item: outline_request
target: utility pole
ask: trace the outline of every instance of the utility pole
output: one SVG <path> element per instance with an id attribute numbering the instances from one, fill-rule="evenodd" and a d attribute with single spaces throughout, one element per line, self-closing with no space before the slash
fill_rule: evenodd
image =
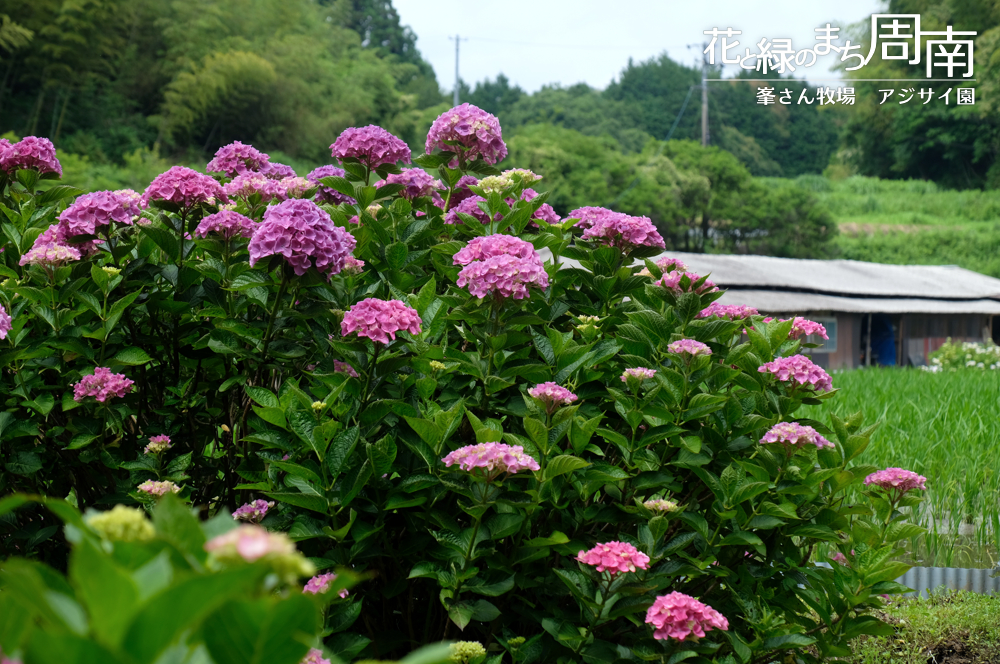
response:
<path id="1" fill-rule="evenodd" d="M 702 145 L 706 147 L 709 143 L 708 103 L 708 88 L 707 83 L 708 57 L 706 52 L 708 48 L 708 44 L 703 42 L 702 65 L 702 110 L 701 118 L 702 134 Z"/>
<path id="2" fill-rule="evenodd" d="M 459 106 L 460 77 L 459 72 L 459 44 L 462 39 L 457 34 L 449 39 L 455 39 L 455 82 L 453 94 L 453 106 Z"/>

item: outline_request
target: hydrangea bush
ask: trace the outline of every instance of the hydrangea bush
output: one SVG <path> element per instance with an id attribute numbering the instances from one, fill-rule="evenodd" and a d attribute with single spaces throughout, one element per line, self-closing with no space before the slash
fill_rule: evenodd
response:
<path id="1" fill-rule="evenodd" d="M 929 354 L 929 364 L 922 369 L 934 372 L 947 371 L 955 371 L 960 369 L 995 370 L 1000 369 L 1000 347 L 990 341 L 984 343 L 970 342 L 953 342 L 950 338 L 936 350 Z"/>
<path id="2" fill-rule="evenodd" d="M 830 376 L 801 353 L 811 321 L 766 319 L 748 307 L 721 307 L 717 286 L 661 253 L 664 241 L 649 221 L 600 208 L 582 208 L 559 220 L 533 172 L 494 168 L 507 153 L 496 117 L 465 104 L 435 120 L 422 156 L 380 127 L 350 128 L 330 145 L 338 161 L 300 178 L 249 145 L 221 148 L 204 174 L 174 166 L 139 194 L 89 195 L 43 181 L 58 176 L 57 159 L 34 142 L 0 158 L 4 248 L 0 292 L 1 493 L 48 494 L 88 511 L 141 505 L 155 516 L 184 502 L 205 520 L 163 536 L 177 547 L 196 540 L 204 545 L 185 565 L 271 565 L 271 576 L 245 617 L 261 616 L 299 583 L 323 608 L 318 639 L 295 638 L 302 661 L 389 659 L 441 640 L 456 640 L 452 662 L 676 661 L 741 663 L 846 656 L 851 638 L 889 630 L 876 616 L 884 595 L 902 592 L 896 543 L 921 530 L 904 522 L 924 483 L 894 484 L 858 462 L 872 432 L 857 417 L 825 424 L 795 416 L 799 406 L 836 396 Z M 67 547 L 50 512 L 27 503 L 3 520 L 3 552 L 66 568 Z M 2 651 L 31 654 L 35 638 L 27 631 L 0 631 Z M 132 551 L 108 575 L 136 574 L 159 558 Z M 101 648 L 114 649 L 137 628 L 115 623 L 112 642 L 92 623 Z M 840 553 L 849 565 L 819 566 L 819 550 Z M 0 601 L 25 595 L 7 574 Z M 43 592 L 34 599 L 39 615 L 58 610 Z M 49 570 L 37 581 L 66 592 Z M 175 610 L 163 588 L 148 591 Z M 360 581 L 342 597 L 341 578 Z"/>

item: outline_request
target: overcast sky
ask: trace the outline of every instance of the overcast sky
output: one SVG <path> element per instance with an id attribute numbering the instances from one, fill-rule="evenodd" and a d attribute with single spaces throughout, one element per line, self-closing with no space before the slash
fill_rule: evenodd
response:
<path id="1" fill-rule="evenodd" d="M 757 51 L 755 44 L 762 38 L 791 38 L 795 50 L 815 45 L 815 28 L 827 25 L 844 28 L 883 8 L 880 0 L 610 0 L 509 0 L 486 2 L 463 0 L 393 0 L 402 22 L 415 30 L 421 55 L 433 65 L 442 89 L 452 90 L 455 76 L 455 42 L 449 36 L 462 35 L 460 67 L 461 78 L 470 84 L 502 74 L 530 93 L 547 84 L 557 83 L 566 86 L 581 82 L 602 89 L 616 78 L 631 56 L 637 63 L 666 51 L 675 60 L 691 65 L 700 61 L 701 49 L 685 47 L 709 39 L 702 32 L 713 28 L 741 30 L 740 44 L 731 54 Z M 815 82 L 839 76 L 829 71 L 830 59 L 796 72 Z"/>

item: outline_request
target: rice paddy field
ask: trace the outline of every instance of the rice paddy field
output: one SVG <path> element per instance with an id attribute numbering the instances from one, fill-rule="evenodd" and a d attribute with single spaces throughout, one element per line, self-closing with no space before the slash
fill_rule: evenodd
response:
<path id="1" fill-rule="evenodd" d="M 1000 372 L 969 370 L 934 374 L 914 369 L 880 368 L 834 373 L 833 382 L 839 393 L 823 405 L 803 408 L 798 414 L 828 423 L 831 411 L 842 417 L 862 410 L 866 424 L 881 421 L 869 447 L 859 460 L 866 464 L 912 469 L 928 478 L 926 498 L 915 517 L 931 532 L 910 543 L 910 551 L 917 565 L 988 568 L 998 564 L 1000 545 Z"/>

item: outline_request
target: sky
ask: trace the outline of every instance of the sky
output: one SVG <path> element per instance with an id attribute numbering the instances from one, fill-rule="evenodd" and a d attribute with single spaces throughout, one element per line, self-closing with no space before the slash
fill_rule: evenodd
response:
<path id="1" fill-rule="evenodd" d="M 455 75 L 455 34 L 460 35 L 460 76 L 470 84 L 502 74 L 529 93 L 549 84 L 573 85 L 582 81 L 601 90 L 616 78 L 630 57 L 637 63 L 666 52 L 673 59 L 688 65 L 700 63 L 702 47 L 686 48 L 712 38 L 702 33 L 713 28 L 741 30 L 742 35 L 731 38 L 741 42 L 730 54 L 756 52 L 759 39 L 791 38 L 794 50 L 812 47 L 815 42 L 814 29 L 828 24 L 843 29 L 883 9 L 881 0 L 625 0 L 504 0 L 500 2 L 471 2 L 467 0 L 393 0 L 402 23 L 414 29 L 422 56 L 433 65 L 442 89 L 453 90 Z M 810 67 L 797 69 L 795 75 L 823 85 L 835 84 L 839 74 L 829 71 L 831 56 Z M 739 70 L 733 66 L 726 68 L 729 77 Z M 721 43 L 717 42 L 715 58 L 719 61 Z"/>

